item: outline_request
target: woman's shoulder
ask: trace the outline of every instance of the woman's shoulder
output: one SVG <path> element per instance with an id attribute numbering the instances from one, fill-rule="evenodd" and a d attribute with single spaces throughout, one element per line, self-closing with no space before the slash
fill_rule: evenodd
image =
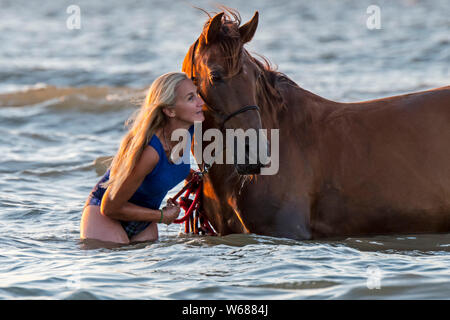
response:
<path id="1" fill-rule="evenodd" d="M 159 159 L 159 153 L 157 149 L 153 145 L 149 144 L 144 148 L 142 155 L 143 156 L 148 157 L 152 157 L 156 159 Z"/>
<path id="2" fill-rule="evenodd" d="M 146 174 L 150 173 L 157 165 L 159 161 L 160 157 L 160 156 L 159 152 L 150 144 L 145 147 L 139 160 L 137 164 L 137 166 L 141 166 L 142 170 L 146 172 Z"/>
<path id="3" fill-rule="evenodd" d="M 147 145 L 147 147 L 150 146 L 154 149 L 159 153 L 162 151 L 163 151 L 163 147 L 161 143 L 159 138 L 155 132 L 150 139 Z"/>
<path id="4" fill-rule="evenodd" d="M 158 155 L 158 160 L 161 155 L 162 150 L 163 152 L 163 147 L 160 141 L 156 132 L 152 135 L 152 136 L 144 149 L 147 153 L 153 154 L 155 157 L 155 154 Z"/>

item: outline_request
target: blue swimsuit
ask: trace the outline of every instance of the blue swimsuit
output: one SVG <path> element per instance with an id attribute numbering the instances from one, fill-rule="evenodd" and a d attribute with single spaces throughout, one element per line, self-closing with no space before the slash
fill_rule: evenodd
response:
<path id="1" fill-rule="evenodd" d="M 186 151 L 181 160 L 182 162 L 178 164 L 174 164 L 169 161 L 164 150 L 161 142 L 157 136 L 153 135 L 148 145 L 152 146 L 158 152 L 159 160 L 154 169 L 145 177 L 143 182 L 129 200 L 131 203 L 152 209 L 158 210 L 163 200 L 167 193 L 187 177 L 190 171 L 189 153 L 194 129 L 193 125 L 189 128 L 190 138 Z M 100 185 L 109 179 L 110 170 L 108 170 L 92 190 L 88 198 L 87 204 L 92 205 L 100 206 L 103 196 L 107 190 Z M 149 226 L 151 222 L 145 221 L 120 221 L 129 238 L 139 233 Z"/>

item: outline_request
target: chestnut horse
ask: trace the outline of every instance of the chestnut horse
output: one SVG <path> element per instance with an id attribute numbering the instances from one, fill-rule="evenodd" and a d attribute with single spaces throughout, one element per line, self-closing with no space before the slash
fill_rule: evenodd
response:
<path id="1" fill-rule="evenodd" d="M 244 232 L 297 239 L 307 239 L 384 234 L 427 233 L 450 232 L 450 86 L 414 93 L 355 103 L 341 103 L 328 100 L 302 89 L 285 75 L 272 69 L 265 58 L 264 63 L 250 55 L 243 45 L 254 37 L 258 22 L 258 11 L 249 22 L 241 26 L 239 12 L 227 10 L 209 19 L 197 41 L 191 46 L 183 62 L 183 71 L 192 77 L 205 103 L 205 120 L 203 130 L 210 128 L 279 129 L 279 172 L 274 175 L 255 175 L 260 164 L 251 166 L 226 164 L 213 164 L 204 181 L 203 208 L 215 229 L 222 235 Z"/>

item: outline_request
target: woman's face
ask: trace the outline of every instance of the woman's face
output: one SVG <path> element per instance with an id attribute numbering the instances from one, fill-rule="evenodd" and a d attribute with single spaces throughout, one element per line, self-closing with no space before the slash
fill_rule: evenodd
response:
<path id="1" fill-rule="evenodd" d="M 197 88 L 190 79 L 185 79 L 187 80 L 182 80 L 176 90 L 176 102 L 173 109 L 175 117 L 179 120 L 192 124 L 196 121 L 204 122 L 204 117 L 202 109 L 204 103 L 200 96 L 198 95 Z"/>

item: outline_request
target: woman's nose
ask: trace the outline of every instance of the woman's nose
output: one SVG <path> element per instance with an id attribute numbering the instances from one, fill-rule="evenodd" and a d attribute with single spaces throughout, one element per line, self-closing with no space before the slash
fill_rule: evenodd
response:
<path id="1" fill-rule="evenodd" d="M 199 105 L 197 106 L 203 106 L 204 105 L 204 101 L 203 100 L 200 96 L 196 97 L 198 98 L 197 104 Z"/>

